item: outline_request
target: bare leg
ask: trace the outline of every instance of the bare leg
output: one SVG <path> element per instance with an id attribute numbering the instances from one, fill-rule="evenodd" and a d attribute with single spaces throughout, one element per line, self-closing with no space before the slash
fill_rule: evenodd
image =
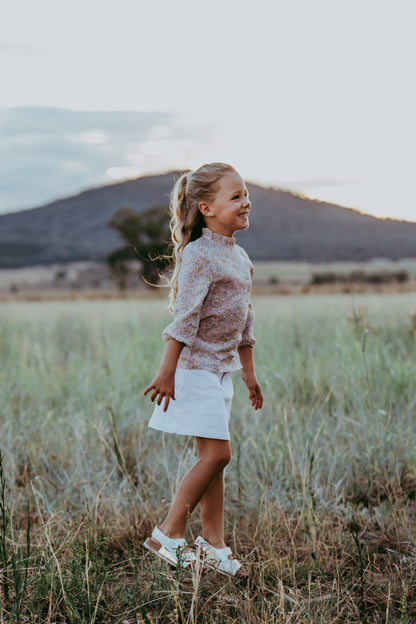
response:
<path id="1" fill-rule="evenodd" d="M 200 500 L 202 525 L 202 536 L 215 548 L 222 548 L 226 546 L 224 539 L 224 470 L 220 470 L 214 477 Z M 197 438 L 198 450 L 200 456 L 204 454 L 205 439 L 201 438 Z"/>
<path id="2" fill-rule="evenodd" d="M 209 488 L 212 482 L 223 470 L 230 460 L 231 455 L 230 442 L 223 440 L 204 438 L 197 438 L 199 454 L 199 459 L 183 478 L 180 484 L 169 512 L 164 522 L 160 525 L 160 529 L 171 538 L 184 537 L 187 519 Z M 212 493 L 207 499 L 212 501 Z M 214 490 L 218 489 L 218 485 Z"/>
<path id="3" fill-rule="evenodd" d="M 224 539 L 224 468 L 213 477 L 210 484 L 204 493 L 200 501 L 202 525 L 202 536 L 210 545 L 216 549 L 221 549 L 226 547 Z M 237 577 L 246 579 L 249 575 L 248 569 L 242 565 L 233 573 Z M 205 444 L 206 440 L 202 438 L 197 438 L 198 450 L 201 457 L 205 452 Z M 233 555 L 229 554 L 228 558 L 233 560 Z"/>

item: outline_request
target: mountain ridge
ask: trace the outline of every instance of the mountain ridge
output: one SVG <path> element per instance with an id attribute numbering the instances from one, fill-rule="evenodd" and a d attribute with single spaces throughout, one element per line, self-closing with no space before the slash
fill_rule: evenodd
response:
<path id="1" fill-rule="evenodd" d="M 236 238 L 254 260 L 294 260 L 319 262 L 343 260 L 368 260 L 375 257 L 391 258 L 416 257 L 416 223 L 391 219 L 380 219 L 352 209 L 298 195 L 289 191 L 247 183 L 252 205 L 250 229 L 237 233 Z M 150 175 L 85 190 L 72 196 L 58 199 L 38 207 L 0 215 L 0 267 L 14 267 L 88 260 L 102 261 L 110 251 L 122 244 L 116 232 L 107 226 L 111 216 L 124 205 L 139 213 L 156 204 L 168 204 L 170 192 L 175 178 L 180 172 L 170 171 L 166 173 Z"/>

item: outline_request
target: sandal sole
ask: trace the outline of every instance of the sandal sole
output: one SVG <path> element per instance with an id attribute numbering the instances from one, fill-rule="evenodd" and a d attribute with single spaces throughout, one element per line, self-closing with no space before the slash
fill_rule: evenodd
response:
<path id="1" fill-rule="evenodd" d="M 195 546 L 201 553 L 201 557 L 204 566 L 226 577 L 233 578 L 240 580 L 247 579 L 249 576 L 249 574 L 239 575 L 238 573 L 241 568 L 244 566 L 241 564 L 234 574 L 230 572 L 225 571 L 219 568 L 218 565 L 220 563 L 219 559 L 217 565 L 209 563 L 207 559 L 204 558 L 205 553 L 200 543 L 194 542 Z"/>
<path id="2" fill-rule="evenodd" d="M 143 544 L 143 546 L 155 554 L 159 558 L 167 563 L 173 567 L 178 567 L 179 563 L 167 550 L 161 545 L 159 549 L 153 545 L 151 538 L 147 538 Z M 191 568 L 197 561 L 192 561 L 190 562 L 185 562 L 180 564 L 182 568 Z"/>

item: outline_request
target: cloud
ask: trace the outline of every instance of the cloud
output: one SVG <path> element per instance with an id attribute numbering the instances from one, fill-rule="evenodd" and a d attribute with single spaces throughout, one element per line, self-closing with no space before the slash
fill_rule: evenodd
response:
<path id="1" fill-rule="evenodd" d="M 44 58 L 50 58 L 50 54 L 48 54 L 43 51 L 32 46 L 20 44 L 13 44 L 0 44 L 0 54 L 12 56 L 23 56 L 33 58 L 33 57 Z"/>
<path id="2" fill-rule="evenodd" d="M 93 130 L 87 131 L 81 134 L 81 140 L 86 143 L 93 144 L 101 144 L 107 142 L 108 138 L 106 133 L 100 129 L 95 129 Z"/>
<path id="3" fill-rule="evenodd" d="M 412 195 L 410 149 L 393 150 L 383 134 L 389 149 L 374 149 L 371 133 L 359 132 L 359 140 L 347 125 L 343 135 L 323 135 L 320 128 L 306 118 L 287 124 L 286 119 L 264 111 L 260 114 L 249 111 L 194 113 L 119 111 L 83 111 L 57 108 L 33 107 L 0 110 L 0 158 L 2 165 L 0 184 L 0 213 L 35 207 L 91 188 L 142 175 L 162 173 L 174 169 L 196 168 L 205 162 L 220 161 L 232 163 L 247 181 L 284 188 L 379 215 L 414 219 L 414 207 L 409 199 Z"/>
<path id="4" fill-rule="evenodd" d="M 0 186 L 0 212 L 6 212 L 32 207 L 96 186 L 144 173 L 155 172 L 174 168 L 175 158 L 191 146 L 189 138 L 181 136 L 181 128 L 171 129 L 173 113 L 115 112 L 88 112 L 49 108 L 18 108 L 0 111 L 0 156 L 3 174 Z"/>
<path id="5" fill-rule="evenodd" d="M 303 179 L 301 180 L 289 180 L 286 184 L 286 188 L 294 191 L 301 192 L 301 193 L 306 191 L 306 189 L 318 189 L 345 187 L 356 184 L 355 182 L 350 180 L 334 179 Z"/>

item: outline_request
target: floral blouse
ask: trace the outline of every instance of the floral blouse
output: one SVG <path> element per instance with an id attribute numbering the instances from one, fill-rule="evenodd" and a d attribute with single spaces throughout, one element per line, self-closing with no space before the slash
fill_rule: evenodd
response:
<path id="1" fill-rule="evenodd" d="M 166 341 L 172 338 L 185 344 L 178 362 L 178 368 L 193 369 L 203 369 L 215 372 L 227 372 L 241 368 L 237 348 L 246 345 L 253 346 L 255 342 L 252 331 L 254 316 L 253 309 L 249 299 L 250 295 L 253 267 L 245 250 L 236 243 L 234 238 L 215 233 L 204 227 L 201 238 L 187 244 L 183 251 L 181 266 L 178 277 L 178 290 L 173 311 L 175 320 L 162 331 L 162 338 Z"/>

